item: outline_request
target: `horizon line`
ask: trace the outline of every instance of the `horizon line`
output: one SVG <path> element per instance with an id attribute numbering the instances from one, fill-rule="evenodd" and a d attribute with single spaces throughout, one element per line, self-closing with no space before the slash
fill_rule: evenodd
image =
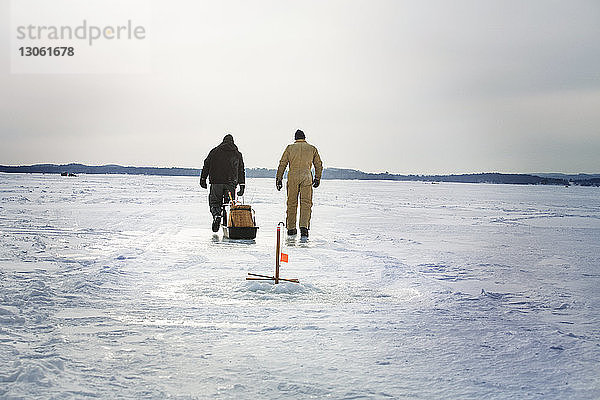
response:
<path id="1" fill-rule="evenodd" d="M 485 174 L 516 174 L 525 175 L 548 174 L 575 175 L 600 175 L 600 172 L 516 172 L 502 172 L 498 171 L 474 172 L 457 172 L 435 173 L 404 173 L 384 171 L 373 172 L 371 171 L 364 171 L 356 168 L 344 167 L 336 167 L 332 166 L 323 168 L 324 170 L 331 169 L 355 171 L 367 174 L 372 174 L 379 175 L 381 174 L 407 176 L 438 176 Z M 126 165 L 111 163 L 93 165 L 79 162 L 71 162 L 58 164 L 49 162 L 40 162 L 42 163 L 9 165 L 0 163 L 0 167 L 29 167 L 45 165 L 59 166 L 78 165 L 89 167 L 98 167 L 115 166 L 125 168 L 144 168 L 167 169 L 184 169 L 201 171 L 202 167 L 160 166 L 146 166 Z M 256 169 L 277 170 L 277 168 L 257 167 L 250 167 L 246 166 L 245 169 Z"/>

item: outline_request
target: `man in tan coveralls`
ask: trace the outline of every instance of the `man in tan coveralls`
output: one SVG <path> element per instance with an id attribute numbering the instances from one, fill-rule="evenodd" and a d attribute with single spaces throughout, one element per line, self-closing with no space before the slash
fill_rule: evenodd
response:
<path id="1" fill-rule="evenodd" d="M 280 160 L 276 176 L 276 184 L 277 190 L 281 190 L 284 171 L 289 163 L 289 169 L 287 183 L 287 215 L 286 226 L 288 231 L 288 235 L 294 235 L 297 233 L 296 226 L 296 218 L 298 202 L 298 195 L 300 198 L 300 221 L 299 221 L 301 236 L 308 237 L 308 230 L 310 226 L 313 187 L 317 188 L 320 182 L 323 168 L 321 160 L 318 151 L 316 147 L 306 142 L 304 132 L 298 129 L 295 133 L 295 142 L 287 146 Z M 313 164 L 315 168 L 315 177 L 313 178 L 311 170 Z"/>

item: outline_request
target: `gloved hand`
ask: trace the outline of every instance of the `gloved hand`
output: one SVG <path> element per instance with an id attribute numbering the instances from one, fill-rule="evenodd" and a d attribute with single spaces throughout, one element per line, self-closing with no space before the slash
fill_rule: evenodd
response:
<path id="1" fill-rule="evenodd" d="M 282 189 L 283 185 L 282 180 L 276 180 L 276 187 L 279 192 Z"/>
<path id="2" fill-rule="evenodd" d="M 207 182 L 205 178 L 201 178 L 200 182 L 200 186 L 205 189 L 207 189 Z"/>
<path id="3" fill-rule="evenodd" d="M 243 196 L 245 189 L 245 184 L 240 184 L 239 187 L 239 191 L 237 192 L 237 196 Z"/>
<path id="4" fill-rule="evenodd" d="M 316 178 L 314 178 L 313 181 L 313 187 L 315 188 L 319 187 L 320 183 L 320 179 Z"/>

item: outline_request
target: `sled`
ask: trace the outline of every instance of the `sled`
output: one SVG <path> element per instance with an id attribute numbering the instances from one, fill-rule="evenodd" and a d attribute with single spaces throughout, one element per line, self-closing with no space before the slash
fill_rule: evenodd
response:
<path id="1" fill-rule="evenodd" d="M 256 238 L 257 231 L 259 227 L 256 224 L 254 211 L 250 205 L 239 204 L 232 200 L 229 206 L 229 215 L 228 215 L 224 204 L 223 209 L 223 221 L 227 221 L 227 225 L 223 224 L 223 231 L 224 237 L 231 239 L 247 240 L 251 240 Z"/>

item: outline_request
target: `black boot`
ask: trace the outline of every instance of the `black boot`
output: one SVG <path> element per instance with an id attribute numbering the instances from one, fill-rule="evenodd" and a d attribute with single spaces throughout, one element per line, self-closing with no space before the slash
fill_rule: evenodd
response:
<path id="1" fill-rule="evenodd" d="M 214 232 L 218 232 L 220 226 L 221 220 L 221 216 L 217 215 L 215 215 L 213 220 L 212 227 L 212 231 Z"/>
<path id="2" fill-rule="evenodd" d="M 308 229 L 309 228 L 304 227 L 300 227 L 301 236 L 303 237 L 307 237 L 309 236 Z"/>
<path id="3" fill-rule="evenodd" d="M 292 236 L 297 234 L 297 230 L 295 228 L 293 229 L 288 229 L 287 234 L 289 235 L 287 236 Z"/>

